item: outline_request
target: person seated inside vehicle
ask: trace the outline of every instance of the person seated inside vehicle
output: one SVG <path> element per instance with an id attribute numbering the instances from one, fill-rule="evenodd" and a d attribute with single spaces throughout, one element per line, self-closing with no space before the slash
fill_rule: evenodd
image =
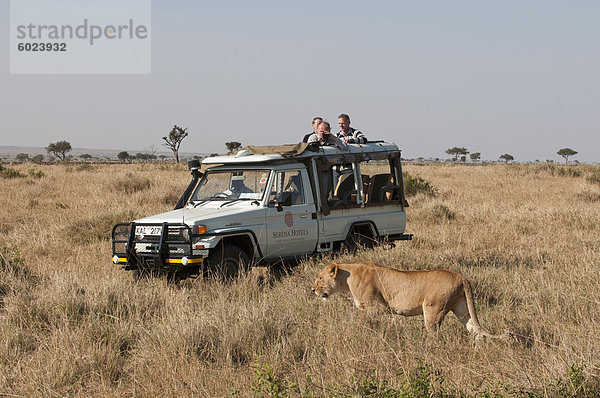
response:
<path id="1" fill-rule="evenodd" d="M 229 189 L 223 192 L 230 198 L 235 199 L 239 198 L 241 194 L 246 193 L 251 193 L 255 192 L 244 184 L 245 177 L 241 175 L 235 175 L 231 177 L 231 184 Z"/>
<path id="2" fill-rule="evenodd" d="M 291 176 L 284 190 L 292 193 L 292 204 L 296 205 L 297 204 L 301 204 L 304 202 L 303 197 L 302 182 L 300 174 L 296 174 Z"/>

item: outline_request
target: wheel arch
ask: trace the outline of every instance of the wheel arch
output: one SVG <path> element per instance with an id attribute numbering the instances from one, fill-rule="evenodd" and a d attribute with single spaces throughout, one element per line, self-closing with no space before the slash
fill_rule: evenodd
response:
<path id="1" fill-rule="evenodd" d="M 236 246 L 243 250 L 248 256 L 252 260 L 258 258 L 262 256 L 260 248 L 257 243 L 255 235 L 250 231 L 241 232 L 222 235 L 215 246 L 212 250 L 214 250 L 225 245 L 231 245 Z"/>
<path id="2" fill-rule="evenodd" d="M 377 228 L 375 224 L 372 220 L 360 220 L 354 222 L 350 224 L 344 236 L 347 237 L 351 233 L 355 231 L 364 235 L 369 236 L 373 239 L 379 239 L 379 233 Z"/>

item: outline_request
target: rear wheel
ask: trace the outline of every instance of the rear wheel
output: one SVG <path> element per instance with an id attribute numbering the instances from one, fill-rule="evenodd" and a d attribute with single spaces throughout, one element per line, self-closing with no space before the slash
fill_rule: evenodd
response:
<path id="1" fill-rule="evenodd" d="M 251 261 L 245 251 L 234 245 L 224 244 L 226 245 L 220 245 L 212 251 L 206 261 L 208 270 L 212 274 L 219 278 L 226 280 L 232 280 L 237 276 L 240 270 L 246 270 Z"/>
<path id="2" fill-rule="evenodd" d="M 371 233 L 368 227 L 367 228 L 353 227 L 349 232 L 346 238 L 343 243 L 346 250 L 351 253 L 355 253 L 359 248 L 367 248 L 369 249 L 375 246 L 376 242 Z"/>

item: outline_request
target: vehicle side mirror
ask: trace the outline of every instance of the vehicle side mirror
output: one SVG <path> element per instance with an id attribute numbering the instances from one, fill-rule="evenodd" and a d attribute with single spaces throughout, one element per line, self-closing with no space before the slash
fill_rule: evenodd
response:
<path id="1" fill-rule="evenodd" d="M 195 159 L 194 160 L 188 161 L 188 170 L 193 171 L 191 170 L 196 170 L 201 168 L 201 163 L 199 160 Z"/>

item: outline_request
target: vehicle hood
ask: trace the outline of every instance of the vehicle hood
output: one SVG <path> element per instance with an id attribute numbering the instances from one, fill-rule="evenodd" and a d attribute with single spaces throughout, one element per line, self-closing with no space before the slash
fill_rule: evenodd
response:
<path id="1" fill-rule="evenodd" d="M 253 218 L 262 216 L 266 210 L 262 207 L 258 207 L 255 205 L 249 205 L 245 204 L 241 206 L 226 206 L 219 208 L 218 206 L 190 208 L 184 208 L 150 216 L 135 220 L 136 223 L 184 223 L 190 226 L 197 224 L 204 224 L 211 230 L 211 221 L 219 221 L 219 226 L 224 226 L 223 221 L 235 220 L 239 226 L 243 220 L 250 220 Z"/>

